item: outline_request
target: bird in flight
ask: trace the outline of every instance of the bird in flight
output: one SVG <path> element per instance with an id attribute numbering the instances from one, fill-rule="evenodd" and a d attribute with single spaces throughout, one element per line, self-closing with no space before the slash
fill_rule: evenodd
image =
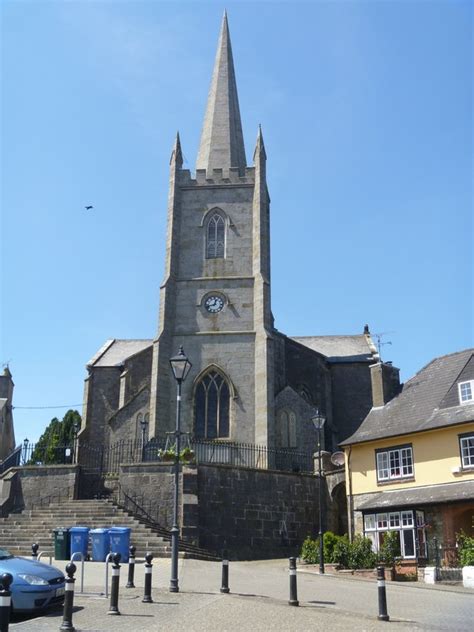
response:
<path id="1" fill-rule="evenodd" d="M 90 210 L 94 208 L 93 207 L 92 205 L 88 205 L 84 207 L 86 210 Z"/>

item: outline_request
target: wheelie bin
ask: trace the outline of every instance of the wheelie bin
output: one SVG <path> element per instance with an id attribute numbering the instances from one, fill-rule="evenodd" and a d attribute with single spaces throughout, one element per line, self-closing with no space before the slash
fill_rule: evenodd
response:
<path id="1" fill-rule="evenodd" d="M 59 528 L 59 527 L 53 530 L 54 536 L 54 554 L 55 560 L 69 560 L 70 544 L 70 533 L 69 528 Z"/>
<path id="2" fill-rule="evenodd" d="M 121 562 L 126 563 L 129 561 L 129 554 L 130 540 L 131 528 L 127 527 L 113 527 L 109 530 L 110 540 L 110 551 L 114 553 L 121 553 Z"/>
<path id="3" fill-rule="evenodd" d="M 110 545 L 109 528 L 97 528 L 90 531 L 92 561 L 105 561 L 108 554 L 110 550 Z"/>

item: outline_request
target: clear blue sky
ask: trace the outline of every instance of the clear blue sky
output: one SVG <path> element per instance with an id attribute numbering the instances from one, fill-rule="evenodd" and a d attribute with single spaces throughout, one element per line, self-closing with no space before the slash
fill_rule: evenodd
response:
<path id="1" fill-rule="evenodd" d="M 178 128 L 189 169 L 194 166 L 223 8 L 228 9 L 248 162 L 252 156 L 258 123 L 262 125 L 267 150 L 272 230 L 272 302 L 277 328 L 290 335 L 356 334 L 368 323 L 372 332 L 386 332 L 383 356 L 400 367 L 405 381 L 432 358 L 473 345 L 472 118 L 472 3 L 467 1 L 275 2 L 57 2 L 2 2 L 2 85 L 1 363 L 9 361 L 15 383 L 14 412 L 17 440 L 37 438 L 54 415 L 61 417 L 67 409 L 23 410 L 19 406 L 55 406 L 81 403 L 86 363 L 107 338 L 153 338 L 156 329 L 159 287 L 163 274 L 169 152 Z M 92 213 L 83 209 L 87 203 L 95 205 Z"/>

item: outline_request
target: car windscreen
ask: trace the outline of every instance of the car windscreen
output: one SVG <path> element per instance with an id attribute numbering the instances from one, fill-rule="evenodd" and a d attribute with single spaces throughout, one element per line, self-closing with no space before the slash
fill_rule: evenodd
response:
<path id="1" fill-rule="evenodd" d="M 0 560 L 4 559 L 8 559 L 12 557 L 14 556 L 7 551 L 7 550 L 0 548 Z"/>

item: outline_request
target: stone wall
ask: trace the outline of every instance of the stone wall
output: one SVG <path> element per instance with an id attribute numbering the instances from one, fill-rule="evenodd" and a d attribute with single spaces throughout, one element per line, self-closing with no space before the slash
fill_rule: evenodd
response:
<path id="1" fill-rule="evenodd" d="M 79 476 L 79 467 L 75 465 L 47 465 L 45 466 L 26 466 L 19 468 L 13 468 L 10 472 L 15 472 L 15 481 L 12 487 L 14 510 L 31 507 L 38 504 L 43 498 L 44 502 L 49 498 L 53 502 L 63 498 L 76 498 Z"/>
<path id="2" fill-rule="evenodd" d="M 170 529 L 173 521 L 174 481 L 174 470 L 172 464 L 158 463 L 144 463 L 131 465 L 120 465 L 119 480 L 122 491 L 143 508 L 163 527 Z M 180 492 L 179 505 L 181 509 L 180 524 L 182 524 L 182 505 L 183 473 L 181 473 L 179 486 Z"/>
<path id="3" fill-rule="evenodd" d="M 197 476 L 197 491 L 199 502 L 199 544 L 211 550 L 218 551 L 225 546 L 233 559 L 248 559 L 282 557 L 298 553 L 307 534 L 315 536 L 318 530 L 318 480 L 315 476 L 265 470 L 239 469 L 228 466 L 199 465 Z"/>
<path id="4" fill-rule="evenodd" d="M 318 478 L 310 475 L 264 470 L 237 468 L 225 465 L 191 465 L 183 467 L 180 477 L 179 519 L 183 538 L 211 551 L 220 552 L 225 546 L 233 559 L 246 559 L 282 557 L 298 553 L 302 542 L 308 534 L 315 537 L 318 531 Z M 164 463 L 145 463 L 120 466 L 119 482 L 122 490 L 153 516 L 162 527 L 171 528 L 173 515 L 174 481 L 173 465 Z M 331 528 L 331 516 L 327 515 L 327 527 Z M 326 491 L 324 497 L 327 505 Z"/>

